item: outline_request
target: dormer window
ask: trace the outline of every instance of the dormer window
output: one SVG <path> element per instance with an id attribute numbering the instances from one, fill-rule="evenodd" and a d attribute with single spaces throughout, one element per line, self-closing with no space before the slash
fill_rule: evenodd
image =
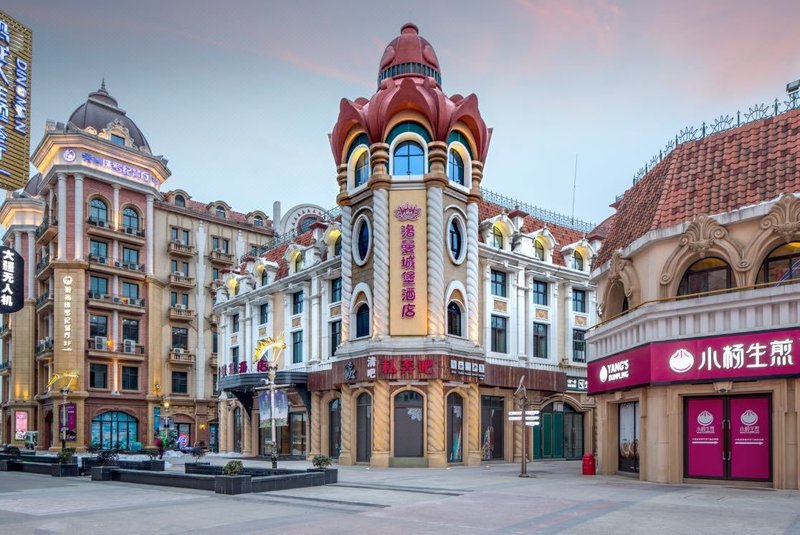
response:
<path id="1" fill-rule="evenodd" d="M 342 244 L 342 239 L 341 235 L 336 238 L 336 240 L 334 246 L 334 256 L 338 257 L 341 256 Z"/>
<path id="2" fill-rule="evenodd" d="M 494 248 L 499 249 L 503 249 L 504 245 L 504 237 L 502 232 L 498 225 L 494 225 L 491 230 L 490 243 Z"/>
<path id="3" fill-rule="evenodd" d="M 217 206 L 216 209 L 216 216 L 224 219 L 226 216 L 225 208 L 222 206 Z"/>
<path id="4" fill-rule="evenodd" d="M 174 200 L 174 204 L 179 207 L 185 207 L 186 203 L 185 198 L 181 195 L 176 195 Z"/>
<path id="5" fill-rule="evenodd" d="M 572 268 L 576 270 L 583 271 L 584 269 L 584 259 L 579 251 L 575 251 L 573 255 L 572 262 Z"/>
<path id="6" fill-rule="evenodd" d="M 364 184 L 368 181 L 369 177 L 369 163 L 367 159 L 367 153 L 365 150 L 359 157 L 355 165 L 354 172 L 354 186 L 356 187 L 360 186 Z"/>
<path id="7" fill-rule="evenodd" d="M 116 145 L 125 146 L 125 138 L 121 136 L 115 134 L 111 134 L 110 137 L 110 141 Z"/>
<path id="8" fill-rule="evenodd" d="M 298 272 L 303 269 L 303 256 L 302 254 L 298 254 L 295 259 L 294 262 L 294 268 L 295 272 Z"/>
<path id="9" fill-rule="evenodd" d="M 264 226 L 264 222 L 262 217 L 260 216 L 255 216 L 253 220 L 253 222 L 254 226 L 258 227 L 262 227 Z"/>
<path id="10" fill-rule="evenodd" d="M 534 243 L 534 256 L 536 260 L 545 261 L 545 252 L 544 247 L 541 241 L 537 239 Z"/>

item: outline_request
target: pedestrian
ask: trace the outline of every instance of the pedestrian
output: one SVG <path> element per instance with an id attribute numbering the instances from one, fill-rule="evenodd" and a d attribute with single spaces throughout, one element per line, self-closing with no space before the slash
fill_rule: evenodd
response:
<path id="1" fill-rule="evenodd" d="M 155 438 L 154 443 L 158 451 L 159 455 L 159 459 L 163 459 L 164 449 L 164 443 L 162 439 L 159 435 L 156 435 Z"/>

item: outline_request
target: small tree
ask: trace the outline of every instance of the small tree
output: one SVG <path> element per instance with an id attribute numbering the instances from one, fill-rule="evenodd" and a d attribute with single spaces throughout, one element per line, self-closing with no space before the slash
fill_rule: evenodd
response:
<path id="1" fill-rule="evenodd" d="M 68 464 L 72 463 L 72 461 L 76 452 L 76 448 L 65 448 L 57 453 L 57 455 L 59 464 Z"/>
<path id="2" fill-rule="evenodd" d="M 318 454 L 312 459 L 312 463 L 315 468 L 323 469 L 329 467 L 333 461 L 331 457 L 322 454 Z"/>
<path id="3" fill-rule="evenodd" d="M 195 458 L 195 465 L 206 453 L 205 448 L 202 446 L 202 442 L 194 446 L 191 451 L 192 456 Z"/>
<path id="4" fill-rule="evenodd" d="M 97 459 L 99 464 L 103 466 L 116 465 L 118 460 L 118 453 L 113 450 L 103 450 L 98 453 Z"/>
<path id="5" fill-rule="evenodd" d="M 156 460 L 159 456 L 159 452 L 157 448 L 145 448 L 142 453 L 146 454 L 149 458 L 151 462 L 152 461 Z"/>
<path id="6" fill-rule="evenodd" d="M 244 467 L 242 462 L 238 460 L 230 460 L 224 467 L 223 472 L 225 475 L 234 476 L 239 474 Z"/>

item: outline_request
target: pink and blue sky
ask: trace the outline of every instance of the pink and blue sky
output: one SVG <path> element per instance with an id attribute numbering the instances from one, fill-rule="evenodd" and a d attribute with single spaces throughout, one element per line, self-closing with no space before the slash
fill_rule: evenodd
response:
<path id="1" fill-rule="evenodd" d="M 402 24 L 413 20 L 438 53 L 445 93 L 477 94 L 485 121 L 494 131 L 484 174 L 484 187 L 566 215 L 571 214 L 574 161 L 578 154 L 578 186 L 574 216 L 597 223 L 612 213 L 608 205 L 631 184 L 632 175 L 682 128 L 785 96 L 785 84 L 800 77 L 800 52 L 797 45 L 798 0 L 674 0 L 667 2 L 594 0 L 532 0 L 433 2 L 284 1 L 140 0 L 133 2 L 38 0 L 5 0 L 2 8 L 34 30 L 32 131 L 34 146 L 40 140 L 46 119 L 64 121 L 104 77 L 109 91 L 143 131 L 155 153 L 167 156 L 173 175 L 166 187 L 187 189 L 198 201 L 224 200 L 243 213 L 258 208 L 271 214 L 272 201 L 280 200 L 285 208 L 305 201 L 332 208 L 336 191 L 335 168 L 327 137 L 337 118 L 340 99 L 372 96 L 379 60 L 386 44 L 397 35 Z"/>

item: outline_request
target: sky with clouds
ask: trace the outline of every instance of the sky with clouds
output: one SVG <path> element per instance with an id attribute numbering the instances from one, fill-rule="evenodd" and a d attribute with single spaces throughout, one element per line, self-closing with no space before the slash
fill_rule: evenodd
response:
<path id="1" fill-rule="evenodd" d="M 568 216 L 572 211 L 573 176 L 578 155 L 575 217 L 597 223 L 612 213 L 608 205 L 631 184 L 632 175 L 682 128 L 785 96 L 785 84 L 800 77 L 800 56 L 795 39 L 800 3 L 795 0 L 673 0 L 669 2 L 593 0 L 406 1 L 402 2 L 230 0 L 138 0 L 134 3 L 85 0 L 4 0 L 3 9 L 34 30 L 32 132 L 35 146 L 48 119 L 64 121 L 105 78 L 108 89 L 144 133 L 154 153 L 166 156 L 173 174 L 165 188 L 184 188 L 200 201 L 225 200 L 237 211 L 263 210 L 269 214 L 276 199 L 286 208 L 304 201 L 332 208 L 336 195 L 335 166 L 328 141 L 342 98 L 370 97 L 376 89 L 377 66 L 384 48 L 406 21 L 413 21 L 438 53 L 445 94 L 477 94 L 485 123 L 494 129 L 482 185 L 489 189 Z"/>

